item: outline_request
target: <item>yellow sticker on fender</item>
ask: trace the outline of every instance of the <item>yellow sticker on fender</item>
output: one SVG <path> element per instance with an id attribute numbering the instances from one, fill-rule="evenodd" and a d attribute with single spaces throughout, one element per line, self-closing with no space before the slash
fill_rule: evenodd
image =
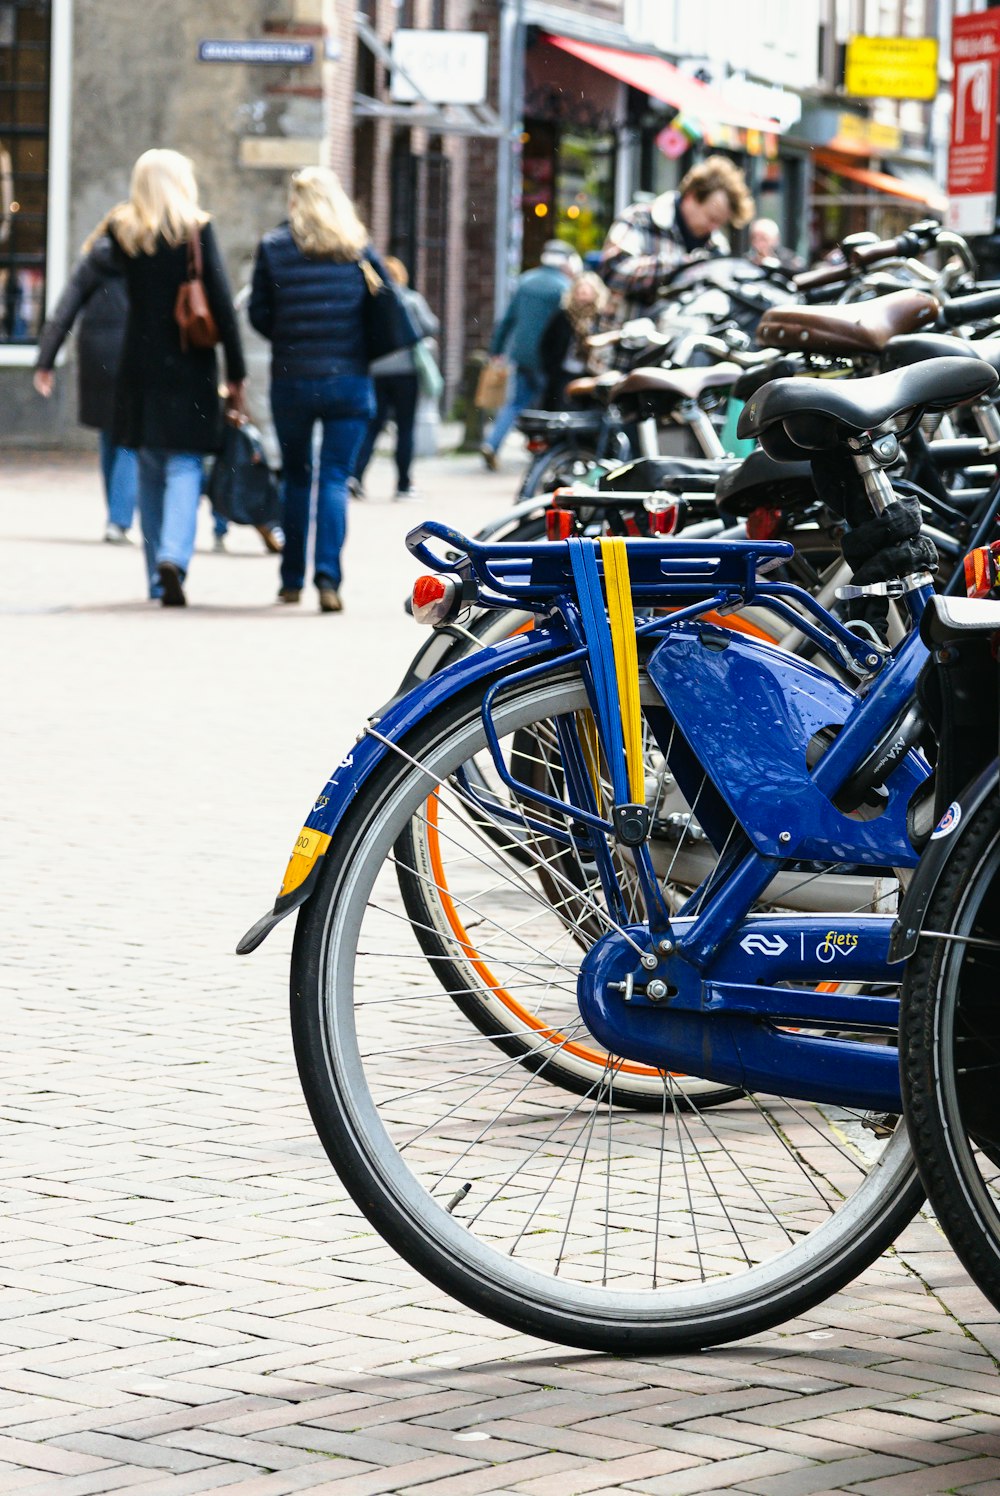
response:
<path id="1" fill-rule="evenodd" d="M 312 828 L 304 827 L 298 837 L 288 864 L 280 891 L 279 897 L 283 897 L 300 887 L 311 871 L 317 859 L 325 853 L 330 844 L 331 836 Z"/>

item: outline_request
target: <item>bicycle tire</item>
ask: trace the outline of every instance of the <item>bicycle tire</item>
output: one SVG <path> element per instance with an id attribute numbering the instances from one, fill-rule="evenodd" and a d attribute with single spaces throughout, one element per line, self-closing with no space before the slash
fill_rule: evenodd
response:
<path id="1" fill-rule="evenodd" d="M 918 1208 L 920 1193 L 904 1130 L 898 1127 L 875 1162 L 860 1149 L 876 1147 L 841 1109 L 813 1108 L 766 1097 L 671 1121 L 640 1111 L 619 1112 L 613 1102 L 614 1063 L 573 1138 L 561 1131 L 568 1119 L 575 1127 L 585 1103 L 503 1057 L 473 1026 L 456 1030 L 452 995 L 427 979 L 425 955 L 412 936 L 391 868 L 393 846 L 433 784 L 451 795 L 451 777 L 482 745 L 481 688 L 459 697 L 386 758 L 360 791 L 325 856 L 317 890 L 299 914 L 292 957 L 291 1014 L 297 1066 L 317 1132 L 346 1189 L 378 1232 L 417 1270 L 463 1303 L 515 1329 L 585 1349 L 635 1354 L 681 1351 L 757 1333 L 817 1303 L 872 1262 Z M 574 670 L 530 686 L 513 685 L 498 700 L 493 718 L 501 735 L 584 708 L 587 696 Z M 492 960 L 522 961 L 523 928 L 509 915 L 510 929 L 497 920 Z M 516 877 L 482 909 L 489 920 L 506 898 L 520 917 Z M 552 911 L 531 903 L 541 953 Z"/>
<path id="2" fill-rule="evenodd" d="M 917 1164 L 932 1208 L 960 1261 L 995 1308 L 1000 1306 L 1000 1130 L 993 1121 L 1000 1070 L 1000 1029 L 991 1017 L 1000 965 L 1000 951 L 925 935 L 908 963 L 901 998 L 900 1043 L 901 1078 L 906 1119 Z M 995 791 L 972 818 L 954 834 L 959 837 L 923 920 L 926 930 L 995 941 L 1000 894 L 1000 799 Z"/>
<path id="3" fill-rule="evenodd" d="M 518 502 L 553 491 L 556 487 L 583 479 L 598 459 L 594 445 L 571 440 L 557 443 L 535 456 L 527 468 L 518 492 Z"/>

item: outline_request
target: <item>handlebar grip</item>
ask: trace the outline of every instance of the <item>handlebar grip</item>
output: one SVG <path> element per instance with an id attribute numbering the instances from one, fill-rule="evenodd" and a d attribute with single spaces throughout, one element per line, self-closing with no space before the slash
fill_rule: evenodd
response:
<path id="1" fill-rule="evenodd" d="M 905 232 L 893 238 L 867 245 L 858 246 L 850 251 L 851 263 L 859 267 L 865 267 L 883 260 L 905 256 L 914 252 L 919 246 L 915 245 L 912 236 Z"/>
<path id="2" fill-rule="evenodd" d="M 812 289 L 831 285 L 849 278 L 851 272 L 849 266 L 845 264 L 805 272 L 797 275 L 793 278 L 795 287 L 800 291 L 806 292 Z"/>
<path id="3" fill-rule="evenodd" d="M 991 291 L 953 298 L 943 306 L 941 315 L 946 325 L 953 327 L 1000 317 L 1000 291 Z"/>

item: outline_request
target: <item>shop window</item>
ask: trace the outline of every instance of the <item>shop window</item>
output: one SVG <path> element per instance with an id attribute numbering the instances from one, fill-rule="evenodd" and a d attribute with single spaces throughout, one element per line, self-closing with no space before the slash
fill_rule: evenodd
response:
<path id="1" fill-rule="evenodd" d="M 50 138 L 51 0 L 0 0 L 0 344 L 30 344 L 36 341 L 44 316 L 46 291 Z"/>
<path id="2" fill-rule="evenodd" d="M 527 120 L 522 141 L 522 194 L 524 263 L 527 267 L 538 263 L 543 243 L 555 237 L 573 244 L 581 256 L 600 250 L 613 216 L 613 206 L 616 135 L 610 131 L 567 128 L 546 120 Z"/>

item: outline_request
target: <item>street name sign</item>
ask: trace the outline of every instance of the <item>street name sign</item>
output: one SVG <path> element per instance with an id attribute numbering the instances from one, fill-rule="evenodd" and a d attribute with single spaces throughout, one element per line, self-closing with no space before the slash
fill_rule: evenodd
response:
<path id="1" fill-rule="evenodd" d="M 213 62 L 296 66 L 312 64 L 316 50 L 312 42 L 259 39 L 244 40 L 201 40 L 198 45 L 198 61 Z"/>

